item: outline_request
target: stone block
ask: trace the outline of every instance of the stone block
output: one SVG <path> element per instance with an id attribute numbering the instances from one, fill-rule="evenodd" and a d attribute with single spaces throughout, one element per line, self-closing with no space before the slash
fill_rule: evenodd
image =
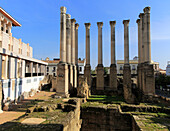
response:
<path id="1" fill-rule="evenodd" d="M 123 74 L 123 86 L 124 94 L 124 98 L 127 103 L 134 103 L 135 101 L 135 97 L 132 93 L 131 78 L 131 74 L 130 65 L 128 64 L 126 65 L 124 65 Z"/>
<path id="2" fill-rule="evenodd" d="M 60 63 L 58 64 L 57 73 L 57 81 L 56 92 L 57 94 L 62 96 L 63 97 L 68 97 L 68 91 L 69 87 L 68 82 L 68 65 L 64 63 Z"/>
<path id="3" fill-rule="evenodd" d="M 84 71 L 84 76 L 86 80 L 87 78 L 87 83 L 90 87 L 91 85 L 91 66 L 90 65 L 86 65 Z"/>
<path id="4" fill-rule="evenodd" d="M 102 64 L 100 65 L 98 65 L 97 68 L 97 77 L 96 90 L 104 90 L 104 69 Z"/>
<path id="5" fill-rule="evenodd" d="M 2 92 L 3 94 L 2 89 L 2 82 L 0 80 L 0 113 L 4 112 L 2 110 L 2 95 L 3 97 Z"/>
<path id="6" fill-rule="evenodd" d="M 116 64 L 111 64 L 110 69 L 110 90 L 117 91 L 117 73 Z"/>

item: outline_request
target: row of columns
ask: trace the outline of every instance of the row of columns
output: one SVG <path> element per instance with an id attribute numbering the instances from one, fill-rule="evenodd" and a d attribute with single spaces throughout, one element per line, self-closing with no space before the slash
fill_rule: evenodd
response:
<path id="1" fill-rule="evenodd" d="M 102 45 L 102 32 L 103 22 L 97 22 L 98 30 L 98 61 L 97 72 L 97 76 L 96 89 L 99 90 L 104 90 L 104 73 L 103 62 Z M 115 27 L 116 21 L 110 21 L 111 31 L 111 58 L 110 75 L 110 90 L 112 90 L 116 91 L 117 89 L 117 74 L 115 54 Z M 91 73 L 90 56 L 90 28 L 91 24 L 89 23 L 85 23 L 86 31 L 86 63 L 85 68 L 84 75 L 87 80 L 88 85 L 91 86 Z"/>
<path id="2" fill-rule="evenodd" d="M 17 58 L 11 57 L 4 55 L 0 55 L 0 68 L 1 66 L 0 73 L 1 79 L 10 79 L 19 78 L 23 78 L 27 77 L 26 74 L 30 74 L 30 78 L 31 77 L 33 76 L 33 73 L 37 73 L 37 75 L 34 76 L 39 76 L 38 75 L 38 73 L 42 73 L 45 75 L 46 73 L 46 65 L 40 65 L 38 63 L 36 65 L 35 72 L 33 72 L 33 62 L 29 62 L 29 68 L 27 68 L 26 60 L 19 59 Z M 39 65 L 40 67 L 40 72 L 38 72 L 38 71 Z"/>
<path id="3" fill-rule="evenodd" d="M 138 24 L 138 50 L 139 64 L 142 63 L 151 63 L 151 42 L 150 27 L 150 7 L 146 7 L 145 9 L 144 7 L 144 13 L 140 13 L 139 18 L 141 19 L 137 19 L 136 23 Z"/>
<path id="4" fill-rule="evenodd" d="M 140 13 L 139 16 L 139 20 L 138 18 L 136 22 L 138 25 L 138 58 L 139 56 L 138 65 L 138 87 L 141 93 L 141 96 L 147 97 L 149 96 L 153 96 L 155 93 L 155 86 L 154 69 L 151 60 L 151 42 L 150 25 L 150 7 L 146 7 L 143 9 L 144 13 Z"/>
<path id="5" fill-rule="evenodd" d="M 61 7 L 60 12 L 61 10 L 60 17 L 60 61 L 64 63 L 66 63 L 76 65 L 78 64 L 78 30 L 79 24 L 77 24 L 75 19 L 71 19 L 71 15 L 70 14 L 66 14 L 66 7 Z"/>
<path id="6" fill-rule="evenodd" d="M 68 97 L 73 91 L 74 93 L 74 89 L 77 88 L 78 84 L 78 30 L 79 24 L 77 24 L 75 19 L 71 19 L 71 15 L 70 14 L 66 14 L 66 7 L 61 7 L 60 10 L 61 14 L 60 12 L 60 62 L 57 69 L 57 82 L 56 89 L 55 89 L 58 94 L 64 97 Z"/>

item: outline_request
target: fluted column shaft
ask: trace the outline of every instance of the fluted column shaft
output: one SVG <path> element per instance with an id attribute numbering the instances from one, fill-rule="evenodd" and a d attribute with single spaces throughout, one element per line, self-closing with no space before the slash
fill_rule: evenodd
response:
<path id="1" fill-rule="evenodd" d="M 124 64 L 129 64 L 129 24 L 130 20 L 123 20 L 124 28 Z"/>
<path id="2" fill-rule="evenodd" d="M 116 58 L 115 53 L 115 27 L 116 21 L 110 21 L 111 31 L 111 64 L 116 64 L 116 61 L 115 56 Z"/>
<path id="3" fill-rule="evenodd" d="M 60 14 L 60 61 L 64 63 L 66 62 L 66 7 L 61 7 L 60 9 L 61 13 Z"/>
<path id="4" fill-rule="evenodd" d="M 86 31 L 86 65 L 90 65 L 90 28 L 91 24 L 89 23 L 85 23 Z"/>
<path id="5" fill-rule="evenodd" d="M 67 14 L 66 15 L 66 61 L 69 65 L 71 62 L 71 15 Z"/>
<path id="6" fill-rule="evenodd" d="M 78 65 L 78 30 L 79 24 L 77 22 L 75 25 L 75 64 Z"/>
<path id="7" fill-rule="evenodd" d="M 141 43 L 140 37 L 141 33 L 140 35 L 141 31 L 140 30 L 140 19 L 137 19 L 136 23 L 138 24 L 138 64 L 142 63 L 141 62 L 141 44 L 140 41 Z"/>
<path id="8" fill-rule="evenodd" d="M 71 19 L 71 53 L 72 51 L 71 56 L 71 62 L 74 66 L 75 64 L 75 24 L 76 20 L 75 19 Z"/>
<path id="9" fill-rule="evenodd" d="M 101 65 L 103 64 L 102 49 L 102 30 L 103 22 L 97 22 L 98 28 L 98 64 Z"/>
<path id="10" fill-rule="evenodd" d="M 145 17 L 144 22 L 144 28 L 145 36 L 144 45 L 146 46 L 145 51 L 145 62 L 150 63 L 151 63 L 151 41 L 150 26 L 150 7 L 145 7 L 144 10 L 144 19 Z"/>

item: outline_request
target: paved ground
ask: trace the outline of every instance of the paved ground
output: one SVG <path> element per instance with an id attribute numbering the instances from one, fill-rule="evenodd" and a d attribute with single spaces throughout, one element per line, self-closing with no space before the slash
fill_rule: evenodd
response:
<path id="1" fill-rule="evenodd" d="M 28 102 L 29 104 L 31 100 L 36 100 L 34 99 L 41 100 L 45 100 L 50 98 L 50 96 L 55 94 L 55 92 L 49 92 L 41 91 L 41 92 L 32 97 L 30 97 L 27 99 L 21 102 L 16 105 L 14 105 L 13 110 L 14 111 L 4 111 L 4 112 L 0 114 L 0 124 L 4 124 L 3 123 L 11 121 L 20 117 L 25 114 L 26 109 L 28 108 L 26 106 Z"/>

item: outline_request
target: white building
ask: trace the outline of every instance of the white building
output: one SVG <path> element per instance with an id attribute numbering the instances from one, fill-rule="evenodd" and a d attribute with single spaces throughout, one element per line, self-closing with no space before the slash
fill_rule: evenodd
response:
<path id="1" fill-rule="evenodd" d="M 38 90 L 39 86 L 39 82 L 43 79 L 45 74 L 45 70 L 47 63 L 40 60 L 39 60 L 32 58 L 33 54 L 33 49 L 27 44 L 23 43 L 21 39 L 17 39 L 12 35 L 11 31 L 13 26 L 18 27 L 22 25 L 18 22 L 4 10 L 0 7 L 0 80 L 2 83 L 3 92 L 4 96 L 4 102 L 7 98 L 12 100 L 16 100 L 19 96 L 25 92 L 30 92 L 31 89 Z"/>
<path id="2" fill-rule="evenodd" d="M 60 59 L 55 59 L 51 60 L 47 57 L 44 61 L 43 59 L 44 62 L 48 63 L 46 70 L 47 75 L 49 75 L 56 76 L 57 70 L 57 66 L 60 61 Z M 78 61 L 79 70 L 79 74 L 84 74 L 85 59 L 81 60 L 80 58 Z"/>
<path id="3" fill-rule="evenodd" d="M 137 75 L 137 71 L 138 61 L 137 57 L 133 57 L 135 58 L 133 60 L 129 60 L 129 62 L 131 69 L 131 74 L 133 75 Z M 117 60 L 117 74 L 119 75 L 123 75 L 123 72 L 124 60 Z M 152 61 L 152 63 L 154 66 L 153 65 L 155 72 L 155 73 L 159 71 L 159 63 L 157 62 Z"/>

